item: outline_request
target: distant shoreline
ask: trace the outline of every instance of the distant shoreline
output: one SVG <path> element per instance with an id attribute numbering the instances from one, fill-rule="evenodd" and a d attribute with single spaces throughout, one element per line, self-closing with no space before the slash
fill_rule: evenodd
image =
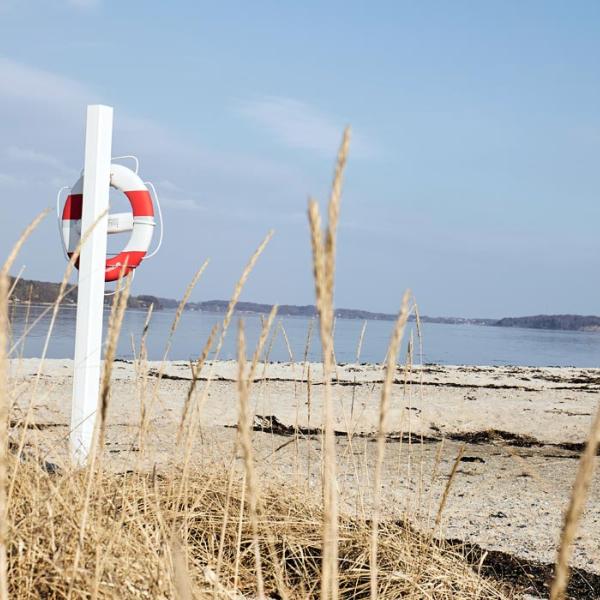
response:
<path id="1" fill-rule="evenodd" d="M 539 315 L 519 317 L 507 317 L 499 319 L 452 317 L 432 317 L 423 315 L 418 318 L 424 323 L 460 325 L 475 325 L 563 331 L 600 332 L 600 317 L 592 315 L 587 316 L 567 314 L 562 315 Z M 10 304 L 16 305 L 29 303 L 33 306 L 48 306 L 53 304 L 61 286 L 57 283 L 21 279 L 17 281 L 11 278 L 10 285 L 15 285 Z M 180 301 L 151 295 L 139 295 L 129 297 L 128 308 L 134 310 L 147 310 L 152 303 L 155 310 L 176 309 Z M 337 308 L 334 316 L 341 319 L 379 321 L 394 321 L 398 315 L 357 309 Z M 225 313 L 229 304 L 228 300 L 211 300 L 200 302 L 188 302 L 184 310 L 218 314 Z M 318 317 L 315 305 L 279 305 L 278 316 L 313 318 Z M 271 304 L 248 302 L 237 302 L 236 313 L 261 315 L 268 314 L 272 308 Z M 77 290 L 75 285 L 65 296 L 62 303 L 63 307 L 76 307 Z M 416 321 L 416 315 L 411 315 L 410 321 Z M 110 304 L 110 297 L 106 297 L 105 303 Z"/>

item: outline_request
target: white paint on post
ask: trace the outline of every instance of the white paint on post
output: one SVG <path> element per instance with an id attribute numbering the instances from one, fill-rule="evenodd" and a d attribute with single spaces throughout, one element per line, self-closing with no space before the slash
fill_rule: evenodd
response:
<path id="1" fill-rule="evenodd" d="M 99 217 L 109 208 L 109 197 L 113 112 L 112 106 L 92 105 L 87 109 L 82 218 L 82 236 L 90 232 L 82 247 L 79 262 L 79 270 L 71 425 L 70 443 L 73 461 L 81 465 L 86 461 L 92 446 L 98 401 L 101 367 L 103 311 L 105 280 L 105 266 L 107 247 L 107 213 L 98 221 Z"/>

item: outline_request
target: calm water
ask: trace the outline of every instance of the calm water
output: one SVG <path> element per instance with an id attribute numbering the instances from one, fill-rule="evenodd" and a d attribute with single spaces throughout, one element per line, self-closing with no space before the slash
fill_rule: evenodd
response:
<path id="1" fill-rule="evenodd" d="M 600 333 L 547 331 L 540 330 L 463 325 L 423 324 L 423 362 L 445 364 L 555 366 L 600 367 Z M 206 313 L 185 312 L 174 338 L 169 357 L 174 360 L 188 360 L 199 356 L 213 324 L 221 322 L 223 315 Z M 25 307 L 13 307 L 11 320 L 14 356 L 37 357 L 41 354 L 50 321 L 49 314 L 42 315 L 46 307 L 31 307 L 28 326 L 40 317 L 23 342 L 19 343 L 27 324 Z M 75 309 L 66 307 L 61 309 L 50 340 L 48 358 L 72 358 L 74 349 Z M 380 362 L 384 359 L 393 322 L 369 321 L 366 329 L 360 360 L 366 362 Z M 335 334 L 335 351 L 338 362 L 355 362 L 356 349 L 362 325 L 362 321 L 337 319 Z M 153 360 L 161 360 L 175 311 L 156 311 L 153 316 L 148 337 L 149 358 Z M 126 314 L 117 354 L 122 358 L 133 358 L 135 346 L 137 350 L 146 314 L 141 311 L 130 311 Z M 297 317 L 282 317 L 281 322 L 289 340 L 294 360 L 302 360 L 309 326 L 309 319 Z M 270 356 L 273 361 L 289 361 L 289 355 L 281 328 L 277 328 Z M 244 315 L 249 353 L 256 343 L 261 325 L 258 315 Z M 237 317 L 234 317 L 221 354 L 222 359 L 236 358 Z M 314 327 L 308 355 L 310 360 L 318 361 L 321 357 L 318 330 Z M 420 362 L 415 325 L 410 323 L 404 342 L 404 352 L 410 332 L 414 335 L 416 352 L 414 363 Z"/>

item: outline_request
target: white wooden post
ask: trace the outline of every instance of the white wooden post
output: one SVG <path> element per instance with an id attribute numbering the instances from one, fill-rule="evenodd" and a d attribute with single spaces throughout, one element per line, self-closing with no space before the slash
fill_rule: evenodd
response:
<path id="1" fill-rule="evenodd" d="M 86 461 L 92 446 L 99 392 L 101 361 L 103 313 L 105 280 L 105 266 L 107 247 L 107 214 L 97 222 L 99 215 L 108 210 L 113 118 L 113 107 L 91 104 L 87 109 L 82 216 L 82 236 L 93 227 L 81 249 L 79 268 L 72 406 L 70 444 L 73 461 L 80 466 Z"/>

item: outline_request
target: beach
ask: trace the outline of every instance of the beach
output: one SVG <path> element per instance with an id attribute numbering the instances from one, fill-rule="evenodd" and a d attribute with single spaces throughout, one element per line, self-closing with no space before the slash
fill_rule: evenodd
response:
<path id="1" fill-rule="evenodd" d="M 484 552 L 547 565 L 553 563 L 562 521 L 578 462 L 597 405 L 600 388 L 600 369 L 450 366 L 423 365 L 397 368 L 386 426 L 387 439 L 382 484 L 384 519 L 406 519 L 417 527 L 447 539 L 463 541 Z M 317 498 L 320 493 L 321 444 L 323 389 L 322 365 L 318 363 L 258 363 L 250 394 L 254 420 L 253 441 L 258 472 L 268 477 L 302 487 Z M 147 362 L 117 361 L 114 365 L 107 421 L 107 446 L 111 469 L 124 470 L 138 467 L 168 470 L 183 452 L 177 442 L 179 423 L 192 378 L 189 362 Z M 380 364 L 338 364 L 332 378 L 339 490 L 343 512 L 368 516 L 371 507 L 380 396 L 384 371 Z M 60 465 L 65 459 L 69 426 L 73 361 L 65 360 L 13 359 L 10 364 L 13 395 L 11 438 L 18 440 L 29 406 L 30 416 L 26 432 L 27 446 L 42 446 L 49 462 Z M 194 435 L 192 461 L 228 467 L 236 454 L 236 425 L 238 416 L 237 363 L 233 361 L 206 362 L 190 401 L 200 418 Z M 600 483 L 596 477 L 575 544 L 572 565 L 586 574 L 600 574 L 600 514 L 597 503 Z M 148 432 L 140 449 L 142 403 L 147 416 Z M 436 526 L 435 522 L 445 489 L 448 496 Z"/>

